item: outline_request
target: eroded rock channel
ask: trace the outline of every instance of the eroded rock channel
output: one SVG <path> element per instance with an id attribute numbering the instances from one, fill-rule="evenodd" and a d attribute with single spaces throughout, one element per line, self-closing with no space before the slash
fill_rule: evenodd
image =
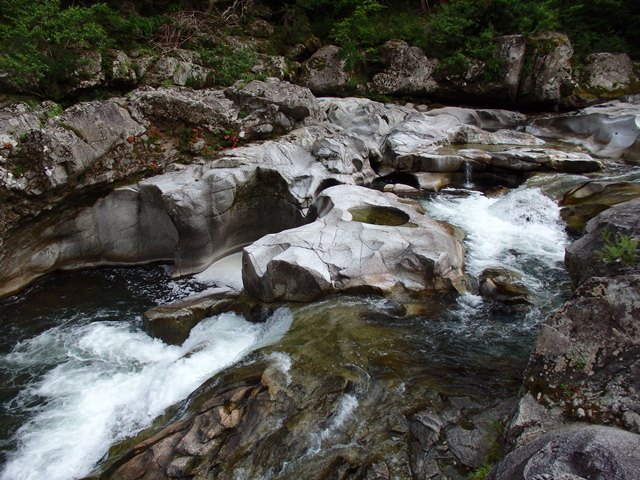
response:
<path id="1" fill-rule="evenodd" d="M 2 478 L 158 479 L 163 478 L 465 478 L 507 457 L 493 472 L 494 478 L 523 478 L 527 458 L 561 438 L 577 438 L 587 422 L 627 431 L 610 435 L 636 443 L 640 427 L 635 381 L 637 370 L 638 239 L 637 160 L 640 108 L 633 98 L 569 114 L 530 119 L 513 111 L 446 107 L 426 110 L 356 98 L 316 98 L 305 88 L 270 79 L 218 90 L 143 88 L 125 98 L 79 104 L 42 123 L 38 108 L 16 105 L 3 109 L 0 126 L 9 148 L 2 151 L 0 283 L 3 316 L 10 334 L 2 345 L 2 376 L 6 381 Z M 588 447 L 607 456 L 607 441 Z M 556 474 L 575 472 L 550 461 Z M 609 474 L 630 471 L 630 462 Z"/>

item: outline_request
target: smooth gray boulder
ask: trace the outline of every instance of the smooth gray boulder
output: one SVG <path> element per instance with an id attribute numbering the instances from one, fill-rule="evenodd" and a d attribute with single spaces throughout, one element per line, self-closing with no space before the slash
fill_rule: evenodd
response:
<path id="1" fill-rule="evenodd" d="M 593 154 L 600 157 L 627 158 L 632 162 L 640 149 L 640 97 L 628 97 L 623 100 L 617 100 L 590 107 L 567 114 L 537 118 L 527 126 L 527 132 L 537 136 L 556 138 L 578 144 Z"/>
<path id="2" fill-rule="evenodd" d="M 2 275 L 0 279 L 0 296 L 15 292 L 33 280 L 53 271 L 107 265 L 121 265 L 140 264 L 157 261 L 169 261 L 173 259 L 178 237 L 175 227 L 164 209 L 157 191 L 153 189 L 141 189 L 134 186 L 118 189 L 106 197 L 99 199 L 89 208 L 76 207 L 68 209 L 54 217 L 32 225 L 27 236 L 20 229 L 13 231 L 4 242 L 12 248 L 0 250 L 0 263 L 2 267 Z"/>
<path id="3" fill-rule="evenodd" d="M 486 480 L 576 480 L 597 479 L 636 480 L 640 471 L 640 435 L 610 427 L 591 425 L 583 425 L 552 431 L 507 455 L 491 472 Z"/>
<path id="4" fill-rule="evenodd" d="M 243 259 L 243 282 L 248 293 L 264 301 L 286 300 L 291 301 L 308 301 L 334 292 L 367 291 L 389 294 L 396 293 L 422 294 L 434 291 L 467 291 L 468 280 L 463 270 L 464 248 L 450 227 L 445 226 L 418 212 L 416 204 L 402 202 L 394 195 L 380 193 L 360 187 L 336 186 L 323 191 L 314 204 L 319 218 L 311 224 L 264 237 L 245 248 Z"/>
<path id="5" fill-rule="evenodd" d="M 63 215 L 50 219 L 44 218 L 29 227 L 28 241 L 23 240 L 23 231 L 17 228 L 6 240 L 8 247 L 0 251 L 1 276 L 0 295 L 14 292 L 36 278 L 58 269 L 74 269 L 100 265 L 127 265 L 158 261 L 174 262 L 174 277 L 198 273 L 226 254 L 235 251 L 267 234 L 298 226 L 306 222 L 307 212 L 317 192 L 332 184 L 370 184 L 375 175 L 369 163 L 369 153 L 360 138 L 328 125 L 301 128 L 280 140 L 228 150 L 225 155 L 201 165 L 175 166 L 171 171 L 116 190 L 88 206 L 81 205 L 65 210 Z"/>
<path id="6" fill-rule="evenodd" d="M 348 98 L 319 98 L 320 104 L 325 111 L 328 119 L 331 123 L 337 125 L 354 133 L 364 135 L 372 135 L 378 137 L 387 135 L 392 128 L 404 120 L 410 115 L 416 113 L 414 109 L 393 104 L 385 104 L 364 98 L 346 97 Z"/>
<path id="7" fill-rule="evenodd" d="M 276 78 L 268 78 L 264 80 L 254 80 L 245 85 L 241 81 L 225 91 L 226 95 L 239 105 L 240 109 L 244 109 L 253 112 L 263 109 L 275 108 L 279 112 L 290 118 L 295 122 L 305 120 L 322 120 L 323 116 L 317 100 L 308 88 L 281 81 Z"/>
<path id="8" fill-rule="evenodd" d="M 582 173 L 598 171 L 603 167 L 601 162 L 582 152 L 572 152 L 551 148 L 538 148 L 517 147 L 499 151 L 493 151 L 487 152 L 488 158 L 476 158 L 474 162 L 508 170 L 523 171 L 556 171 L 568 173 Z"/>

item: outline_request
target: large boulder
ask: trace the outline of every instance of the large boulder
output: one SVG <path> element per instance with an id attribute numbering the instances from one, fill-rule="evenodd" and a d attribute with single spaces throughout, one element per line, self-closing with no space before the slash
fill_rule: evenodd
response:
<path id="1" fill-rule="evenodd" d="M 315 95 L 329 95 L 336 94 L 344 90 L 349 80 L 349 76 L 345 68 L 346 61 L 342 56 L 340 47 L 332 45 L 326 45 L 317 50 L 304 64 L 302 74 L 300 78 L 300 83 L 309 88 Z"/>
<path id="2" fill-rule="evenodd" d="M 612 92 L 626 89 L 636 80 L 634 64 L 628 55 L 621 53 L 611 53 L 603 52 L 589 55 L 585 60 L 585 64 L 581 73 L 581 78 L 584 88 L 599 91 L 608 91 Z"/>
<path id="3" fill-rule="evenodd" d="M 201 65 L 200 55 L 195 52 L 186 50 L 175 50 L 170 54 L 161 56 L 157 59 L 151 62 L 150 66 L 146 67 L 140 81 L 143 85 L 147 85 L 156 87 L 169 85 L 184 86 L 199 88 L 215 84 L 215 72 Z"/>
<path id="4" fill-rule="evenodd" d="M 134 91 L 129 97 L 132 112 L 145 119 L 153 119 L 155 123 L 180 122 L 186 125 L 201 126 L 206 126 L 211 129 L 219 129 L 238 128 L 238 111 L 233 102 L 229 99 L 220 90 L 194 90 L 186 88 L 154 88 L 144 87 Z"/>
<path id="5" fill-rule="evenodd" d="M 628 97 L 621 100 L 617 100 L 590 107 L 567 114 L 542 117 L 536 119 L 527 126 L 527 131 L 538 136 L 556 138 L 578 144 L 585 148 L 591 153 L 601 157 L 622 157 L 634 162 L 640 147 L 640 97 Z"/>
<path id="6" fill-rule="evenodd" d="M 378 148 L 382 146 L 385 137 L 390 133 L 391 129 L 402 122 L 416 112 L 413 109 L 392 104 L 384 104 L 363 98 L 320 98 L 319 102 L 326 114 L 328 121 L 351 133 L 358 135 L 366 141 L 371 140 Z"/>
<path id="7" fill-rule="evenodd" d="M 522 396 L 507 432 L 509 446 L 520 446 L 546 432 L 564 424 L 580 421 L 623 427 L 640 434 L 640 385 L 637 373 L 640 366 L 640 331 L 637 320 L 640 316 L 640 274 L 615 277 L 594 277 L 584 283 L 564 305 L 545 321 L 540 331 L 524 377 Z"/>
<path id="8" fill-rule="evenodd" d="M 626 273 L 640 273 L 640 266 L 638 262 L 636 252 L 640 235 L 640 197 L 614 206 L 597 215 L 586 224 L 584 235 L 566 249 L 565 262 L 571 276 L 575 284 L 579 284 L 592 276 L 605 276 Z M 629 243 L 628 254 L 636 260 L 621 257 L 615 258 L 614 252 L 620 248 L 620 253 L 624 252 L 623 242 Z M 611 254 L 607 254 L 608 244 L 612 250 Z M 634 240 L 636 248 L 632 247 Z"/>
<path id="9" fill-rule="evenodd" d="M 75 204 L 52 218 L 38 217 L 30 224 L 5 234 L 5 247 L 0 253 L 1 270 L 0 295 L 16 291 L 34 279 L 58 269 L 74 269 L 97 265 L 134 264 L 156 261 L 174 262 L 176 277 L 201 272 L 218 259 L 267 234 L 298 226 L 307 221 L 305 217 L 316 193 L 331 184 L 347 183 L 369 184 L 375 175 L 369 163 L 370 152 L 360 138 L 328 125 L 302 128 L 279 140 L 228 150 L 217 159 L 188 166 L 174 165 L 172 171 L 118 189 L 89 205 Z M 30 232 L 25 242 L 23 228 Z"/>
<path id="10" fill-rule="evenodd" d="M 640 435 L 609 427 L 599 426 L 578 426 L 570 428 L 565 428 L 550 432 L 538 439 L 512 452 L 503 459 L 487 478 L 489 480 L 527 480 L 550 479 L 558 480 L 603 479 L 630 480 L 635 479 L 640 469 Z"/>
<path id="11" fill-rule="evenodd" d="M 314 204 L 319 218 L 311 224 L 264 237 L 245 248 L 243 262 L 243 281 L 247 292 L 265 301 L 283 300 L 296 301 L 308 301 L 334 292 L 369 291 L 388 294 L 393 292 L 421 294 L 434 291 L 466 291 L 468 280 L 463 271 L 464 248 L 450 227 L 444 226 L 416 210 L 416 206 L 402 202 L 393 194 L 384 194 L 359 187 L 337 186 L 323 191 Z"/>
<path id="12" fill-rule="evenodd" d="M 509 35 L 496 38 L 497 58 L 501 66 L 498 75 L 498 79 L 488 82 L 485 92 L 498 98 L 507 100 L 512 103 L 516 101 L 523 67 L 525 62 L 526 40 L 523 35 Z"/>
<path id="13" fill-rule="evenodd" d="M 528 41 L 528 51 L 525 61 L 527 67 L 521 79 L 519 97 L 520 103 L 542 106 L 553 106 L 558 105 L 562 98 L 573 86 L 571 61 L 573 54 L 573 48 L 567 36 L 556 32 L 544 32 L 530 37 Z"/>
<path id="14" fill-rule="evenodd" d="M 305 121 L 313 121 L 318 122 L 324 118 L 318 102 L 309 89 L 273 78 L 269 78 L 263 81 L 257 79 L 246 84 L 238 83 L 226 90 L 226 95 L 236 103 L 242 111 L 257 113 L 268 112 L 282 128 L 287 131 L 298 122 Z"/>
<path id="15" fill-rule="evenodd" d="M 403 40 L 390 40 L 382 47 L 381 54 L 386 66 L 384 71 L 375 75 L 369 87 L 374 93 L 389 95 L 426 95 L 437 91 L 439 86 L 434 74 L 439 64 L 437 59 L 429 59 L 419 47 L 410 46 Z"/>
<path id="16" fill-rule="evenodd" d="M 561 200 L 561 217 L 567 226 L 567 230 L 571 233 L 581 235 L 587 222 L 600 213 L 612 206 L 640 197 L 640 183 L 637 179 L 633 181 L 584 181 L 564 194 Z"/>
<path id="17" fill-rule="evenodd" d="M 118 179 L 118 171 L 114 166 L 118 159 L 122 159 L 121 169 L 137 169 L 138 165 L 127 165 L 126 159 L 133 148 L 131 141 L 146 131 L 145 126 L 133 119 L 121 98 L 105 101 L 96 101 L 77 104 L 65 110 L 62 114 L 49 119 L 43 127 L 22 132 L 16 146 L 12 151 L 9 160 L 9 166 L 20 179 L 16 186 L 26 195 L 37 196 L 49 191 L 63 188 L 71 185 L 75 187 Z"/>

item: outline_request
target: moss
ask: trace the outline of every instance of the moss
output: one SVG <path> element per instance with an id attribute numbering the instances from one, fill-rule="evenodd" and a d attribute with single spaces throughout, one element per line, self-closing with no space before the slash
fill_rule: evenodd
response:
<path id="1" fill-rule="evenodd" d="M 396 208 L 391 207 L 373 206 L 368 206 L 364 207 L 357 207 L 349 209 L 353 221 L 378 225 L 398 226 L 407 224 L 410 217 L 404 212 Z"/>

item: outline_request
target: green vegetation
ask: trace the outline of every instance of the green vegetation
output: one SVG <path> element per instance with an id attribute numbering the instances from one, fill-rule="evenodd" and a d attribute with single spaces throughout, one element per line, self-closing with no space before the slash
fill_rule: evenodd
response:
<path id="1" fill-rule="evenodd" d="M 470 480 L 485 480 L 485 479 L 489 474 L 493 466 L 492 464 L 486 463 L 476 469 L 470 474 L 469 479 Z"/>
<path id="2" fill-rule="evenodd" d="M 363 78 L 378 68 L 381 61 L 380 47 L 389 39 L 400 39 L 424 49 L 427 55 L 441 60 L 439 75 L 449 78 L 460 77 L 472 63 L 483 64 L 482 79 L 489 80 L 500 76 L 500 65 L 496 60 L 496 37 L 509 34 L 529 35 L 551 29 L 567 32 L 574 46 L 578 63 L 588 54 L 595 51 L 622 51 L 637 59 L 640 52 L 636 47 L 640 42 L 640 2 L 632 0 L 287 0 L 262 0 L 274 12 L 270 20 L 276 27 L 276 33 L 270 39 L 270 52 L 285 53 L 293 44 L 304 44 L 310 52 L 320 43 L 335 43 L 342 47 L 348 68 Z M 151 55 L 167 54 L 176 49 L 187 49 L 199 52 L 204 63 L 216 71 L 215 83 L 228 85 L 239 79 L 252 79 L 251 69 L 257 60 L 254 51 L 244 48 L 232 48 L 225 39 L 226 34 L 240 34 L 254 19 L 254 4 L 246 0 L 227 1 L 191 0 L 144 0 L 137 2 L 118 0 L 35 0 L 31 2 L 4 0 L 0 14 L 0 85 L 10 90 L 61 100 L 66 94 L 68 85 L 82 78 L 83 70 L 100 59 L 108 59 L 111 48 L 130 52 L 143 50 Z"/>
<path id="3" fill-rule="evenodd" d="M 247 48 L 234 48 L 227 44 L 222 44 L 212 48 L 208 48 L 198 47 L 196 51 L 200 54 L 203 65 L 210 67 L 215 71 L 215 83 L 219 85 L 228 86 L 239 80 L 249 81 L 258 78 L 251 70 L 256 63 L 257 59 L 255 52 Z"/>
<path id="4" fill-rule="evenodd" d="M 640 241 L 627 235 L 618 233 L 614 234 L 607 230 L 603 230 L 601 234 L 604 244 L 602 248 L 597 251 L 597 257 L 605 263 L 615 263 L 620 262 L 626 265 L 635 265 L 637 262 L 637 249 Z"/>
<path id="5" fill-rule="evenodd" d="M 59 99 L 65 95 L 65 84 L 74 75 L 82 75 L 82 70 L 88 61 L 87 52 L 105 53 L 108 48 L 145 40 L 165 21 L 159 17 L 123 16 L 103 3 L 87 6 L 65 5 L 59 0 L 35 0 L 27 4 L 18 0 L 4 0 L 0 14 L 0 43 L 4 46 L 0 56 L 0 75 L 7 77 L 7 83 L 20 91 L 41 96 Z"/>
<path id="6" fill-rule="evenodd" d="M 527 35 L 554 29 L 568 33 L 580 61 L 588 53 L 596 51 L 621 51 L 637 57 L 638 51 L 634 46 L 640 44 L 640 3 L 635 0 L 602 0 L 590 1 L 568 0 L 452 0 L 448 1 L 386 0 L 297 0 L 287 2 L 284 26 L 288 37 L 302 42 L 312 34 L 324 41 L 332 41 L 343 47 L 349 66 L 356 68 L 366 62 L 377 62 L 376 49 L 390 38 L 403 39 L 424 49 L 429 56 L 441 59 L 441 75 L 458 76 L 474 59 L 486 63 L 484 75 L 489 79 L 498 75 L 500 66 L 495 61 L 495 38 L 502 35 L 515 34 Z"/>

